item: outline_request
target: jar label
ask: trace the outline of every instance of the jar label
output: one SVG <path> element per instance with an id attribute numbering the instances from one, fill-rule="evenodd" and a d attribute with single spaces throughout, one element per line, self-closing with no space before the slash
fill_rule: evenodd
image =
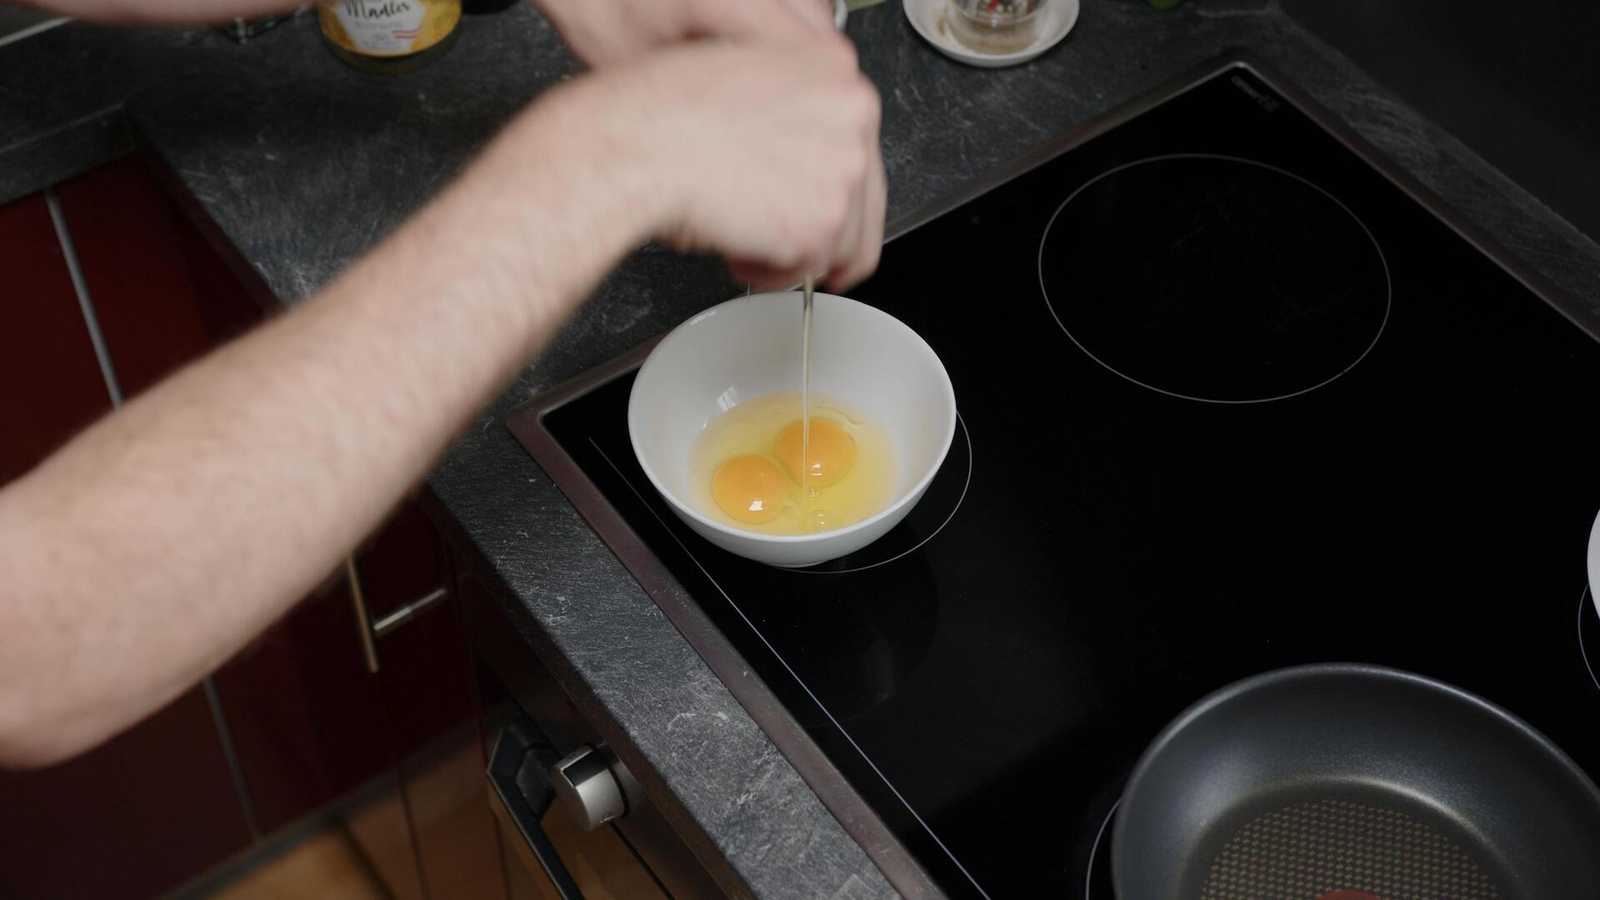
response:
<path id="1" fill-rule="evenodd" d="M 461 0 L 326 0 L 317 7 L 323 31 L 331 41 L 349 51 L 367 56 L 386 57 L 405 56 L 425 50 L 446 38 L 458 24 L 461 16 Z"/>

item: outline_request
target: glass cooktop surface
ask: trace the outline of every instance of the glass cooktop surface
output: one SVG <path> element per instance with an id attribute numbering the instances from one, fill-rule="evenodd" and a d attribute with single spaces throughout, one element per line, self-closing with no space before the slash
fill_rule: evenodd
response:
<path id="1" fill-rule="evenodd" d="M 1135 759 L 1171 717 L 1218 686 L 1277 667 L 1328 660 L 1378 663 L 1443 679 L 1502 705 L 1546 733 L 1594 776 L 1600 776 L 1600 696 L 1579 640 L 1600 645 L 1600 624 L 1583 604 L 1585 540 L 1600 497 L 1600 417 L 1594 414 L 1600 345 L 1246 67 L 1233 66 L 888 243 L 878 273 L 849 293 L 904 320 L 938 352 L 954 383 L 961 418 L 952 450 L 922 503 L 887 537 L 853 556 L 796 572 L 745 561 L 706 543 L 678 521 L 635 463 L 625 424 L 632 369 L 528 419 L 551 439 L 535 456 L 565 455 L 577 470 L 556 476 L 569 495 L 599 496 L 715 626 L 716 639 L 730 645 L 937 884 L 952 897 L 1024 897 L 1105 895 L 1105 827 Z"/>

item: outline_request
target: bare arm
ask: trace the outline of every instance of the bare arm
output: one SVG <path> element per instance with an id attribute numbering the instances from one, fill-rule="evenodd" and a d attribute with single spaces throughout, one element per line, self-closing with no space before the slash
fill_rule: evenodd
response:
<path id="1" fill-rule="evenodd" d="M 185 690 L 306 593 L 385 512 L 492 389 L 547 337 L 561 317 L 648 226 L 639 199 L 596 179 L 592 162 L 571 159 L 530 120 L 526 140 L 502 142 L 442 198 L 323 294 L 189 368 L 89 430 L 0 496 L 0 634 L 6 635 L 0 674 L 7 700 L 0 710 L 1 760 L 43 761 L 97 741 Z M 555 156 L 540 165 L 518 157 L 548 146 Z M 29 722 L 31 735 L 6 725 Z"/>
<path id="2" fill-rule="evenodd" d="M 217 666 L 316 584 L 422 474 L 475 410 L 537 350 L 612 264 L 651 233 L 761 261 L 788 278 L 801 266 L 863 273 L 876 258 L 882 203 L 851 206 L 847 199 L 878 188 L 861 141 L 876 142 L 876 106 L 839 49 L 709 48 L 662 53 L 647 65 L 565 87 L 518 119 L 445 194 L 319 296 L 179 373 L 82 434 L 32 472 L 0 491 L 0 765 L 44 765 L 93 745 L 161 706 Z M 665 102 L 692 90 L 691 102 Z"/>
<path id="3" fill-rule="evenodd" d="M 25 4 L 78 18 L 112 22 L 136 23 L 173 22 L 221 22 L 236 17 L 255 17 L 287 12 L 300 5 L 296 0 L 24 0 Z"/>
<path id="4" fill-rule="evenodd" d="M 720 0 L 539 0 L 538 4 L 556 22 L 577 53 L 593 65 L 624 61 L 652 47 L 697 37 L 760 38 L 772 39 L 803 37 L 807 29 L 826 31 L 831 28 L 831 0 L 740 0 L 734 4 Z M 225 21 L 235 17 L 254 17 L 291 11 L 300 5 L 299 0 L 25 0 L 25 4 L 79 18 L 120 22 L 192 22 Z"/>

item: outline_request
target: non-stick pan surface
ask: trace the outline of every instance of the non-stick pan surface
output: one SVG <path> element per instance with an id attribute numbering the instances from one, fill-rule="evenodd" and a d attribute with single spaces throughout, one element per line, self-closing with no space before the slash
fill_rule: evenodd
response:
<path id="1" fill-rule="evenodd" d="M 1503 898 L 1507 900 L 1600 899 L 1600 791 L 1571 760 L 1542 735 L 1508 713 L 1466 692 L 1421 676 L 1365 665 L 1321 665 L 1275 671 L 1222 689 L 1193 706 L 1159 735 L 1134 769 L 1117 815 L 1112 842 L 1113 880 L 1120 900 L 1372 897 L 1395 900 Z"/>

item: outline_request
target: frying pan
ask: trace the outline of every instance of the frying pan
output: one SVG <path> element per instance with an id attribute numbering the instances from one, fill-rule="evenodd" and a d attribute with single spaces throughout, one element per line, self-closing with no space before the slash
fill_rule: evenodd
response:
<path id="1" fill-rule="evenodd" d="M 1200 701 L 1162 731 L 1135 767 L 1118 812 L 1112 836 L 1113 881 L 1119 900 L 1242 898 L 1419 898 L 1549 900 L 1600 898 L 1600 792 L 1584 773 L 1544 735 L 1487 701 L 1435 680 L 1386 668 L 1341 664 L 1283 669 L 1235 683 Z"/>

